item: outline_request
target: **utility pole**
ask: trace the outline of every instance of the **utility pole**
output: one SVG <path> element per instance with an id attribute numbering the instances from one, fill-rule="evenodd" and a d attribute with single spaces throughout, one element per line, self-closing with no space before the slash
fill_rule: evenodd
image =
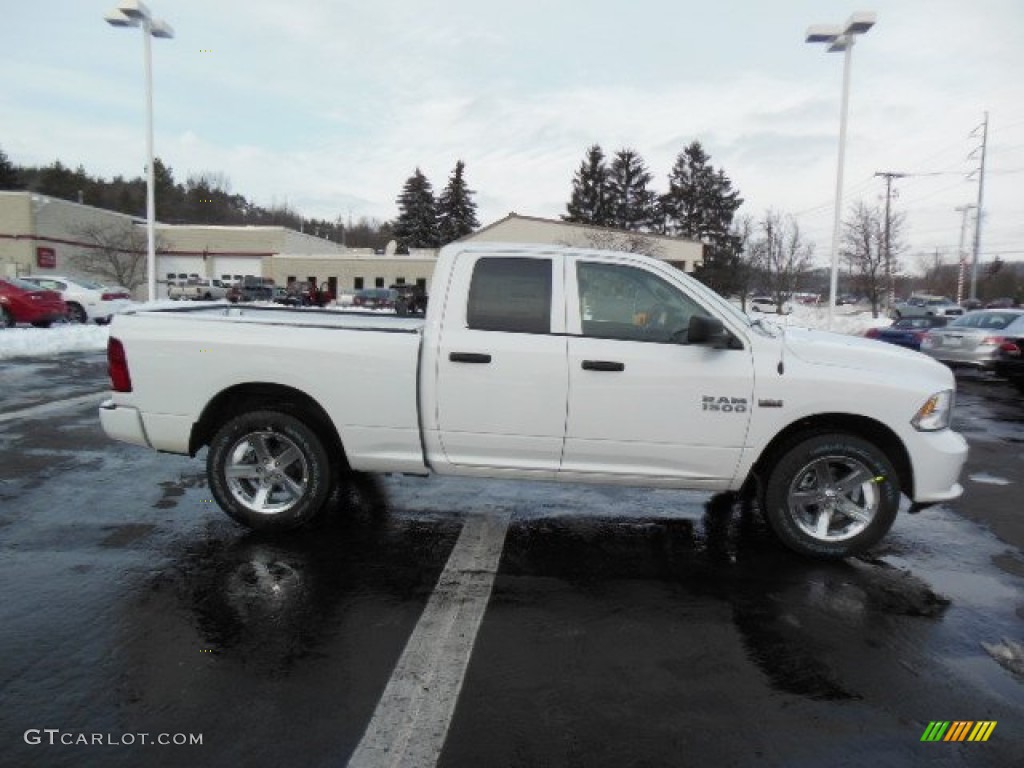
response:
<path id="1" fill-rule="evenodd" d="M 961 303 L 963 299 L 963 291 L 965 278 L 966 262 L 966 253 L 964 247 L 965 235 L 968 215 L 969 211 L 977 207 L 972 204 L 955 207 L 956 212 L 962 212 L 962 221 L 958 253 L 959 262 L 956 301 L 957 305 Z"/>
<path id="2" fill-rule="evenodd" d="M 978 171 L 978 190 L 975 219 L 975 225 L 970 292 L 970 299 L 977 299 L 977 274 L 980 248 L 981 226 L 983 215 L 983 198 L 985 167 L 987 148 L 988 122 L 988 113 L 986 110 L 982 125 L 974 129 L 971 134 L 972 138 L 980 127 L 982 130 L 982 137 L 980 163 Z M 977 147 L 968 157 L 972 156 L 978 151 Z"/>
<path id="3" fill-rule="evenodd" d="M 884 241 L 884 260 L 887 293 L 886 310 L 891 309 L 894 297 L 894 278 L 891 260 L 891 236 L 890 238 L 892 183 L 893 179 L 908 176 L 904 173 L 887 171 L 889 172 L 876 172 L 873 176 L 884 177 L 886 181 L 886 195 Z"/>

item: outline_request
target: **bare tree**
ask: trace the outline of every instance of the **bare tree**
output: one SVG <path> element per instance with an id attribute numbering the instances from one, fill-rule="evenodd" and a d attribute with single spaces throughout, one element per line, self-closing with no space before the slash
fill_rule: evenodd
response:
<path id="1" fill-rule="evenodd" d="M 857 289 L 871 301 L 873 317 L 878 317 L 883 304 L 890 291 L 889 276 L 899 275 L 901 268 L 897 257 L 904 248 L 902 236 L 905 216 L 901 213 L 890 216 L 887 239 L 885 217 L 880 207 L 870 208 L 860 201 L 853 206 L 849 218 L 844 222 L 840 254 L 848 266 Z"/>
<path id="2" fill-rule="evenodd" d="M 750 256 L 759 260 L 763 267 L 769 293 L 779 308 L 798 290 L 800 281 L 811 265 L 813 254 L 813 245 L 804 240 L 795 218 L 769 209 L 758 223 L 759 237 L 752 246 L 755 253 Z"/>
<path id="3" fill-rule="evenodd" d="M 736 255 L 733 265 L 732 283 L 741 302 L 741 308 L 745 312 L 747 308 L 747 300 L 752 294 L 755 282 L 764 270 L 763 255 L 763 249 L 758 248 L 753 239 L 755 225 L 750 215 L 744 214 L 735 220 L 730 232 L 736 244 Z"/>
<path id="4" fill-rule="evenodd" d="M 145 231 L 126 222 L 117 224 L 82 224 L 73 230 L 74 237 L 87 244 L 71 257 L 77 268 L 103 282 L 121 285 L 132 291 L 146 281 L 147 243 Z M 167 246 L 165 241 L 159 234 L 156 239 L 156 251 L 165 250 Z"/>
<path id="5" fill-rule="evenodd" d="M 662 258 L 664 254 L 662 247 L 655 239 L 638 232 L 633 232 L 605 229 L 595 229 L 587 232 L 584 236 L 585 246 L 599 250 L 603 250 L 642 254 L 658 258 Z M 565 241 L 564 245 L 575 245 Z"/>

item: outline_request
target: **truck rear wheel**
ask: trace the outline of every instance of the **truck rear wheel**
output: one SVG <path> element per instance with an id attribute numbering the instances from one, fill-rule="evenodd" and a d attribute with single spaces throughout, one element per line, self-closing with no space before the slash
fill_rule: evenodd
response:
<path id="1" fill-rule="evenodd" d="M 840 558 L 866 551 L 888 532 L 898 511 L 900 488 L 896 473 L 885 453 L 869 442 L 851 435 L 838 433 L 809 437 L 789 446 L 768 473 L 764 496 L 765 516 L 776 534 L 786 546 L 801 554 L 815 557 Z"/>
<path id="2" fill-rule="evenodd" d="M 327 453 L 319 437 L 301 420 L 287 413 L 265 410 L 238 415 L 224 424 L 211 441 L 207 462 L 209 486 L 217 502 L 233 519 L 255 530 L 278 531 L 294 529 L 311 522 L 324 508 L 333 488 L 333 475 Z"/>

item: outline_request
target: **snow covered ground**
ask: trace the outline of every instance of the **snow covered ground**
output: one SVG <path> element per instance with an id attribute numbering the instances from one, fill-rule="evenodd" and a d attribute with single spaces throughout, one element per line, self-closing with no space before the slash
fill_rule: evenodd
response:
<path id="1" fill-rule="evenodd" d="M 87 325 L 61 325 L 45 329 L 22 327 L 0 330 L 0 359 L 49 357 L 73 351 L 93 351 L 105 349 L 109 333 L 108 326 Z M 839 333 L 861 335 L 871 326 L 887 326 L 891 322 L 883 317 L 875 319 L 871 317 L 870 309 L 863 306 L 837 306 L 832 329 Z M 782 316 L 753 314 L 784 325 L 824 329 L 827 325 L 827 307 L 796 305 L 790 315 Z M 148 307 L 182 306 L 165 300 L 139 306 Z"/>

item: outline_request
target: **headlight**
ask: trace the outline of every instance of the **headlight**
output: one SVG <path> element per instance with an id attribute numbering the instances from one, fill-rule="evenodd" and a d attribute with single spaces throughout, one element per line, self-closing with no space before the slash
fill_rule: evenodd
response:
<path id="1" fill-rule="evenodd" d="M 919 431 L 936 431 L 949 427 L 953 408 L 953 390 L 947 390 L 934 394 L 921 406 L 910 423 Z"/>

